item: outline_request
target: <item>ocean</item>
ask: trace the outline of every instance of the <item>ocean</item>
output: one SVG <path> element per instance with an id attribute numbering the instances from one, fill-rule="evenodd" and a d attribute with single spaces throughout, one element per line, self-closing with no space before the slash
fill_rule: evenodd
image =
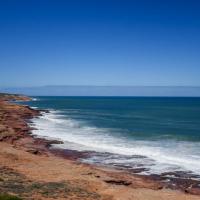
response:
<path id="1" fill-rule="evenodd" d="M 91 163 L 99 165 L 115 167 L 121 169 L 135 170 L 140 174 L 161 174 L 170 172 L 174 172 L 187 174 L 188 178 L 200 179 L 200 98 L 180 97 L 83 97 L 73 97 L 47 96 L 45 97 L 34 97 L 34 101 L 26 102 L 26 104 L 34 108 L 43 109 L 48 109 L 50 113 L 45 113 L 40 117 L 33 119 L 30 125 L 35 128 L 32 133 L 41 137 L 48 137 L 64 141 L 64 144 L 55 145 L 56 147 L 81 151 L 89 151 L 93 152 L 89 158 L 82 159 L 82 162 Z"/>

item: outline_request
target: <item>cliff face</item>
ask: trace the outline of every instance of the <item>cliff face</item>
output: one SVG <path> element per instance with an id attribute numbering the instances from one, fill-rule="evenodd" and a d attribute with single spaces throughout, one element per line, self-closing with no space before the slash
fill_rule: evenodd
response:
<path id="1" fill-rule="evenodd" d="M 32 109 L 27 106 L 14 104 L 9 101 L 26 101 L 30 100 L 30 98 L 25 96 L 16 95 L 4 94 L 0 93 L 0 141 L 8 141 L 12 142 L 30 131 L 30 129 L 27 124 L 26 121 L 31 118 L 35 116 L 39 115 L 39 111 L 35 110 Z"/>

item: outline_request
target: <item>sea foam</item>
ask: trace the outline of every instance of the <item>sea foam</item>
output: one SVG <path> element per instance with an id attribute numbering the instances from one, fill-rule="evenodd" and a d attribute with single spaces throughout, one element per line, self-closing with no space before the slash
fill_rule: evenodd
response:
<path id="1" fill-rule="evenodd" d="M 65 144 L 57 145 L 57 147 L 77 150 L 82 151 L 94 151 L 111 153 L 106 156 L 95 156 L 86 160 L 89 162 L 93 162 L 105 164 L 120 164 L 137 167 L 138 166 L 144 166 L 147 170 L 142 173 L 150 174 L 152 173 L 159 174 L 163 172 L 180 171 L 188 171 L 200 175 L 200 155 L 199 151 L 200 147 L 200 143 L 167 140 L 165 141 L 149 141 L 137 140 L 133 141 L 123 137 L 115 137 L 112 129 L 103 128 L 99 128 L 89 125 L 84 122 L 72 119 L 62 112 L 56 111 L 52 111 L 49 113 L 44 113 L 41 117 L 33 119 L 31 126 L 35 126 L 36 130 L 33 130 L 33 134 L 43 137 L 49 137 L 63 140 Z"/>

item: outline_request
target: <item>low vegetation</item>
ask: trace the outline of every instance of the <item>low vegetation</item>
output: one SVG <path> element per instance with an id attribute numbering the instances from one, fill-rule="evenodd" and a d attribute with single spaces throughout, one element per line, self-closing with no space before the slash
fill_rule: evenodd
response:
<path id="1" fill-rule="evenodd" d="M 22 199 L 16 196 L 11 195 L 7 194 L 0 194 L 0 200 L 22 200 Z"/>
<path id="2" fill-rule="evenodd" d="M 32 181 L 28 179 L 23 175 L 8 168 L 4 167 L 0 167 L 0 175 L 1 179 L 0 184 L 0 200 L 35 200 L 35 195 L 41 199 L 44 198 L 52 198 L 57 199 L 64 198 L 68 199 L 85 200 L 90 200 L 92 199 L 99 200 L 101 199 L 100 195 L 95 192 L 88 191 L 88 190 L 78 185 L 77 182 L 68 181 L 56 182 L 38 182 Z M 8 194 L 14 194 L 18 196 L 12 196 Z"/>

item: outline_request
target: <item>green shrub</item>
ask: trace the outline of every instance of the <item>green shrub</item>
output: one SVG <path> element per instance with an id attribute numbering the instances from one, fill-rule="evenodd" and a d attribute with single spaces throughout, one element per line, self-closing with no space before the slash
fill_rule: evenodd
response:
<path id="1" fill-rule="evenodd" d="M 12 195 L 6 194 L 0 194 L 0 200 L 23 200 L 20 198 Z"/>

